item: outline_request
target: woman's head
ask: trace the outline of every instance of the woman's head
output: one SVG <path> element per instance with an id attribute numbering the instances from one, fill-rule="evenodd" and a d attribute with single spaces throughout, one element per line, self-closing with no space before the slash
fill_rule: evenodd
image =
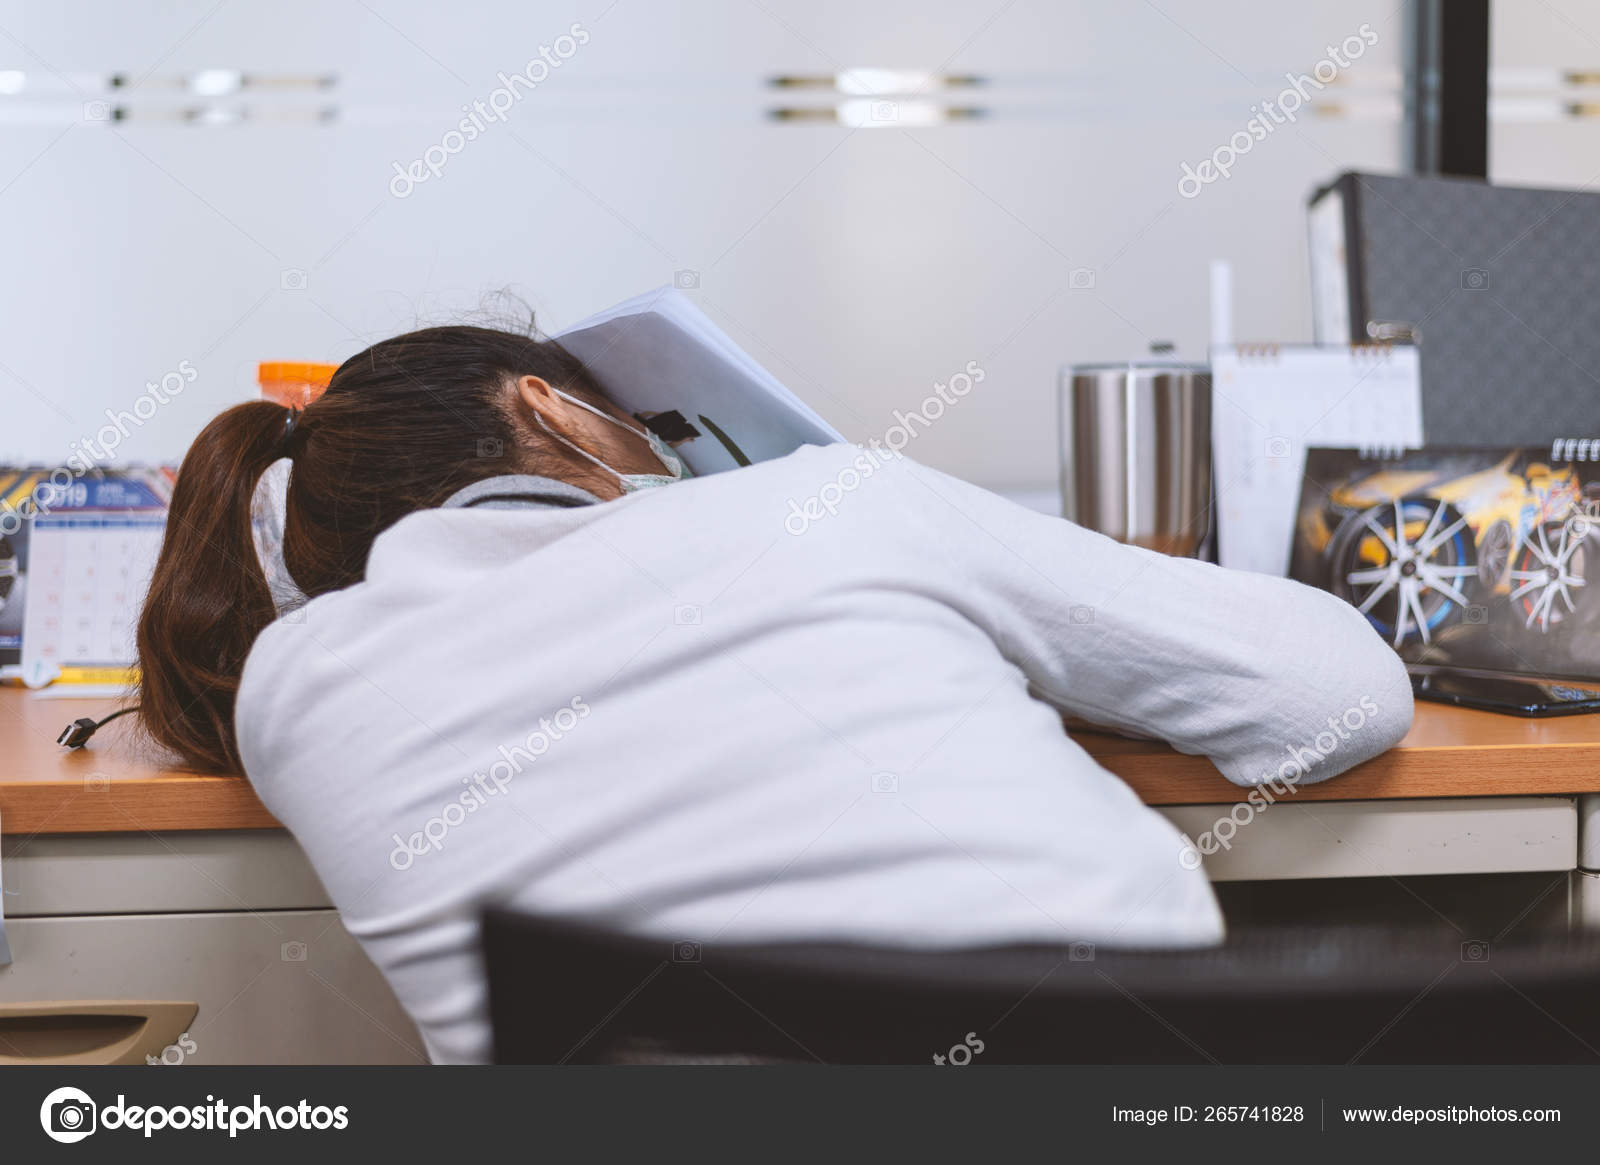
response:
<path id="1" fill-rule="evenodd" d="M 284 515 L 284 561 L 297 587 L 311 598 L 360 581 L 374 540 L 387 528 L 413 511 L 437 506 L 467 484 L 504 473 L 534 473 L 571 482 L 605 499 L 620 492 L 615 479 L 572 450 L 573 445 L 626 472 L 659 472 L 648 443 L 570 403 L 569 396 L 621 417 L 589 381 L 581 364 L 554 341 L 477 327 L 437 327 L 382 341 L 340 365 L 322 396 L 305 409 L 289 432 L 287 409 L 262 400 L 238 405 L 217 416 L 197 437 L 180 467 L 161 551 L 138 627 L 141 721 L 152 736 L 197 769 L 240 772 L 233 726 L 234 701 L 244 661 L 257 635 L 277 616 L 273 598 L 257 556 L 252 529 L 252 501 L 262 473 L 282 456 L 292 458 Z"/>

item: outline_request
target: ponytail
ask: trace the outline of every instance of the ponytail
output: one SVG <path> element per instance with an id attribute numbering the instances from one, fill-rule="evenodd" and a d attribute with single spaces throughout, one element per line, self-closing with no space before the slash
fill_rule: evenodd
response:
<path id="1" fill-rule="evenodd" d="M 161 550 L 137 629 L 137 647 L 141 679 L 140 719 L 149 734 L 195 769 L 212 772 L 242 773 L 233 722 L 234 705 L 244 662 L 255 639 L 276 616 L 273 598 L 254 545 L 251 502 L 263 472 L 281 456 L 287 414 L 281 406 L 259 400 L 230 408 L 208 424 L 192 445 L 178 473 Z"/>

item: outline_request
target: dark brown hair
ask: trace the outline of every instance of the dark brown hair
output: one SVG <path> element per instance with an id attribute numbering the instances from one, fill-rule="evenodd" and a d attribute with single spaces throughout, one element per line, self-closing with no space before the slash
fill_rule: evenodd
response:
<path id="1" fill-rule="evenodd" d="M 286 439 L 287 409 L 263 400 L 233 406 L 209 423 L 189 449 L 176 480 L 164 540 L 137 629 L 141 721 L 148 734 L 195 770 L 241 773 L 232 717 L 243 664 L 257 636 L 278 614 L 257 554 L 252 527 L 253 500 L 260 477 L 280 456 L 293 456 L 286 501 L 283 551 L 288 573 L 310 598 L 359 582 L 376 536 L 410 512 L 439 505 L 453 493 L 476 480 L 508 472 L 539 472 L 588 485 L 581 471 L 523 420 L 510 382 L 527 374 L 592 399 L 598 395 L 579 362 L 552 340 L 477 327 L 436 327 L 382 341 L 339 366 L 324 394 L 303 411 Z"/>

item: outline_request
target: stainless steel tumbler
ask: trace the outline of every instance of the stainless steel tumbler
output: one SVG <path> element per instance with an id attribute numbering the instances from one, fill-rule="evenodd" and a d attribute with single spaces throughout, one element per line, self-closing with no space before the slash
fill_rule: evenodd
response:
<path id="1" fill-rule="evenodd" d="M 1180 556 L 1198 556 L 1208 547 L 1211 528 L 1211 376 L 1207 366 L 1157 361 L 1070 366 L 1062 371 L 1059 394 L 1061 477 L 1064 517 L 1124 542 Z"/>

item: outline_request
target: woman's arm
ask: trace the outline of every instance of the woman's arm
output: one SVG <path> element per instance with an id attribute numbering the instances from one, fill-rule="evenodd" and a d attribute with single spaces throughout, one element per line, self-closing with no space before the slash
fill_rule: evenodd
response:
<path id="1" fill-rule="evenodd" d="M 1025 673 L 1040 697 L 1085 720 L 1166 740 L 1180 751 L 1208 756 L 1228 779 L 1244 786 L 1279 779 L 1318 781 L 1335 775 L 1396 745 L 1411 725 L 1413 693 L 1403 664 L 1356 610 L 1331 595 L 1298 583 L 1132 548 L 1059 519 L 1035 513 L 959 480 L 906 461 L 896 484 L 933 569 L 959 589 L 957 603 Z"/>

